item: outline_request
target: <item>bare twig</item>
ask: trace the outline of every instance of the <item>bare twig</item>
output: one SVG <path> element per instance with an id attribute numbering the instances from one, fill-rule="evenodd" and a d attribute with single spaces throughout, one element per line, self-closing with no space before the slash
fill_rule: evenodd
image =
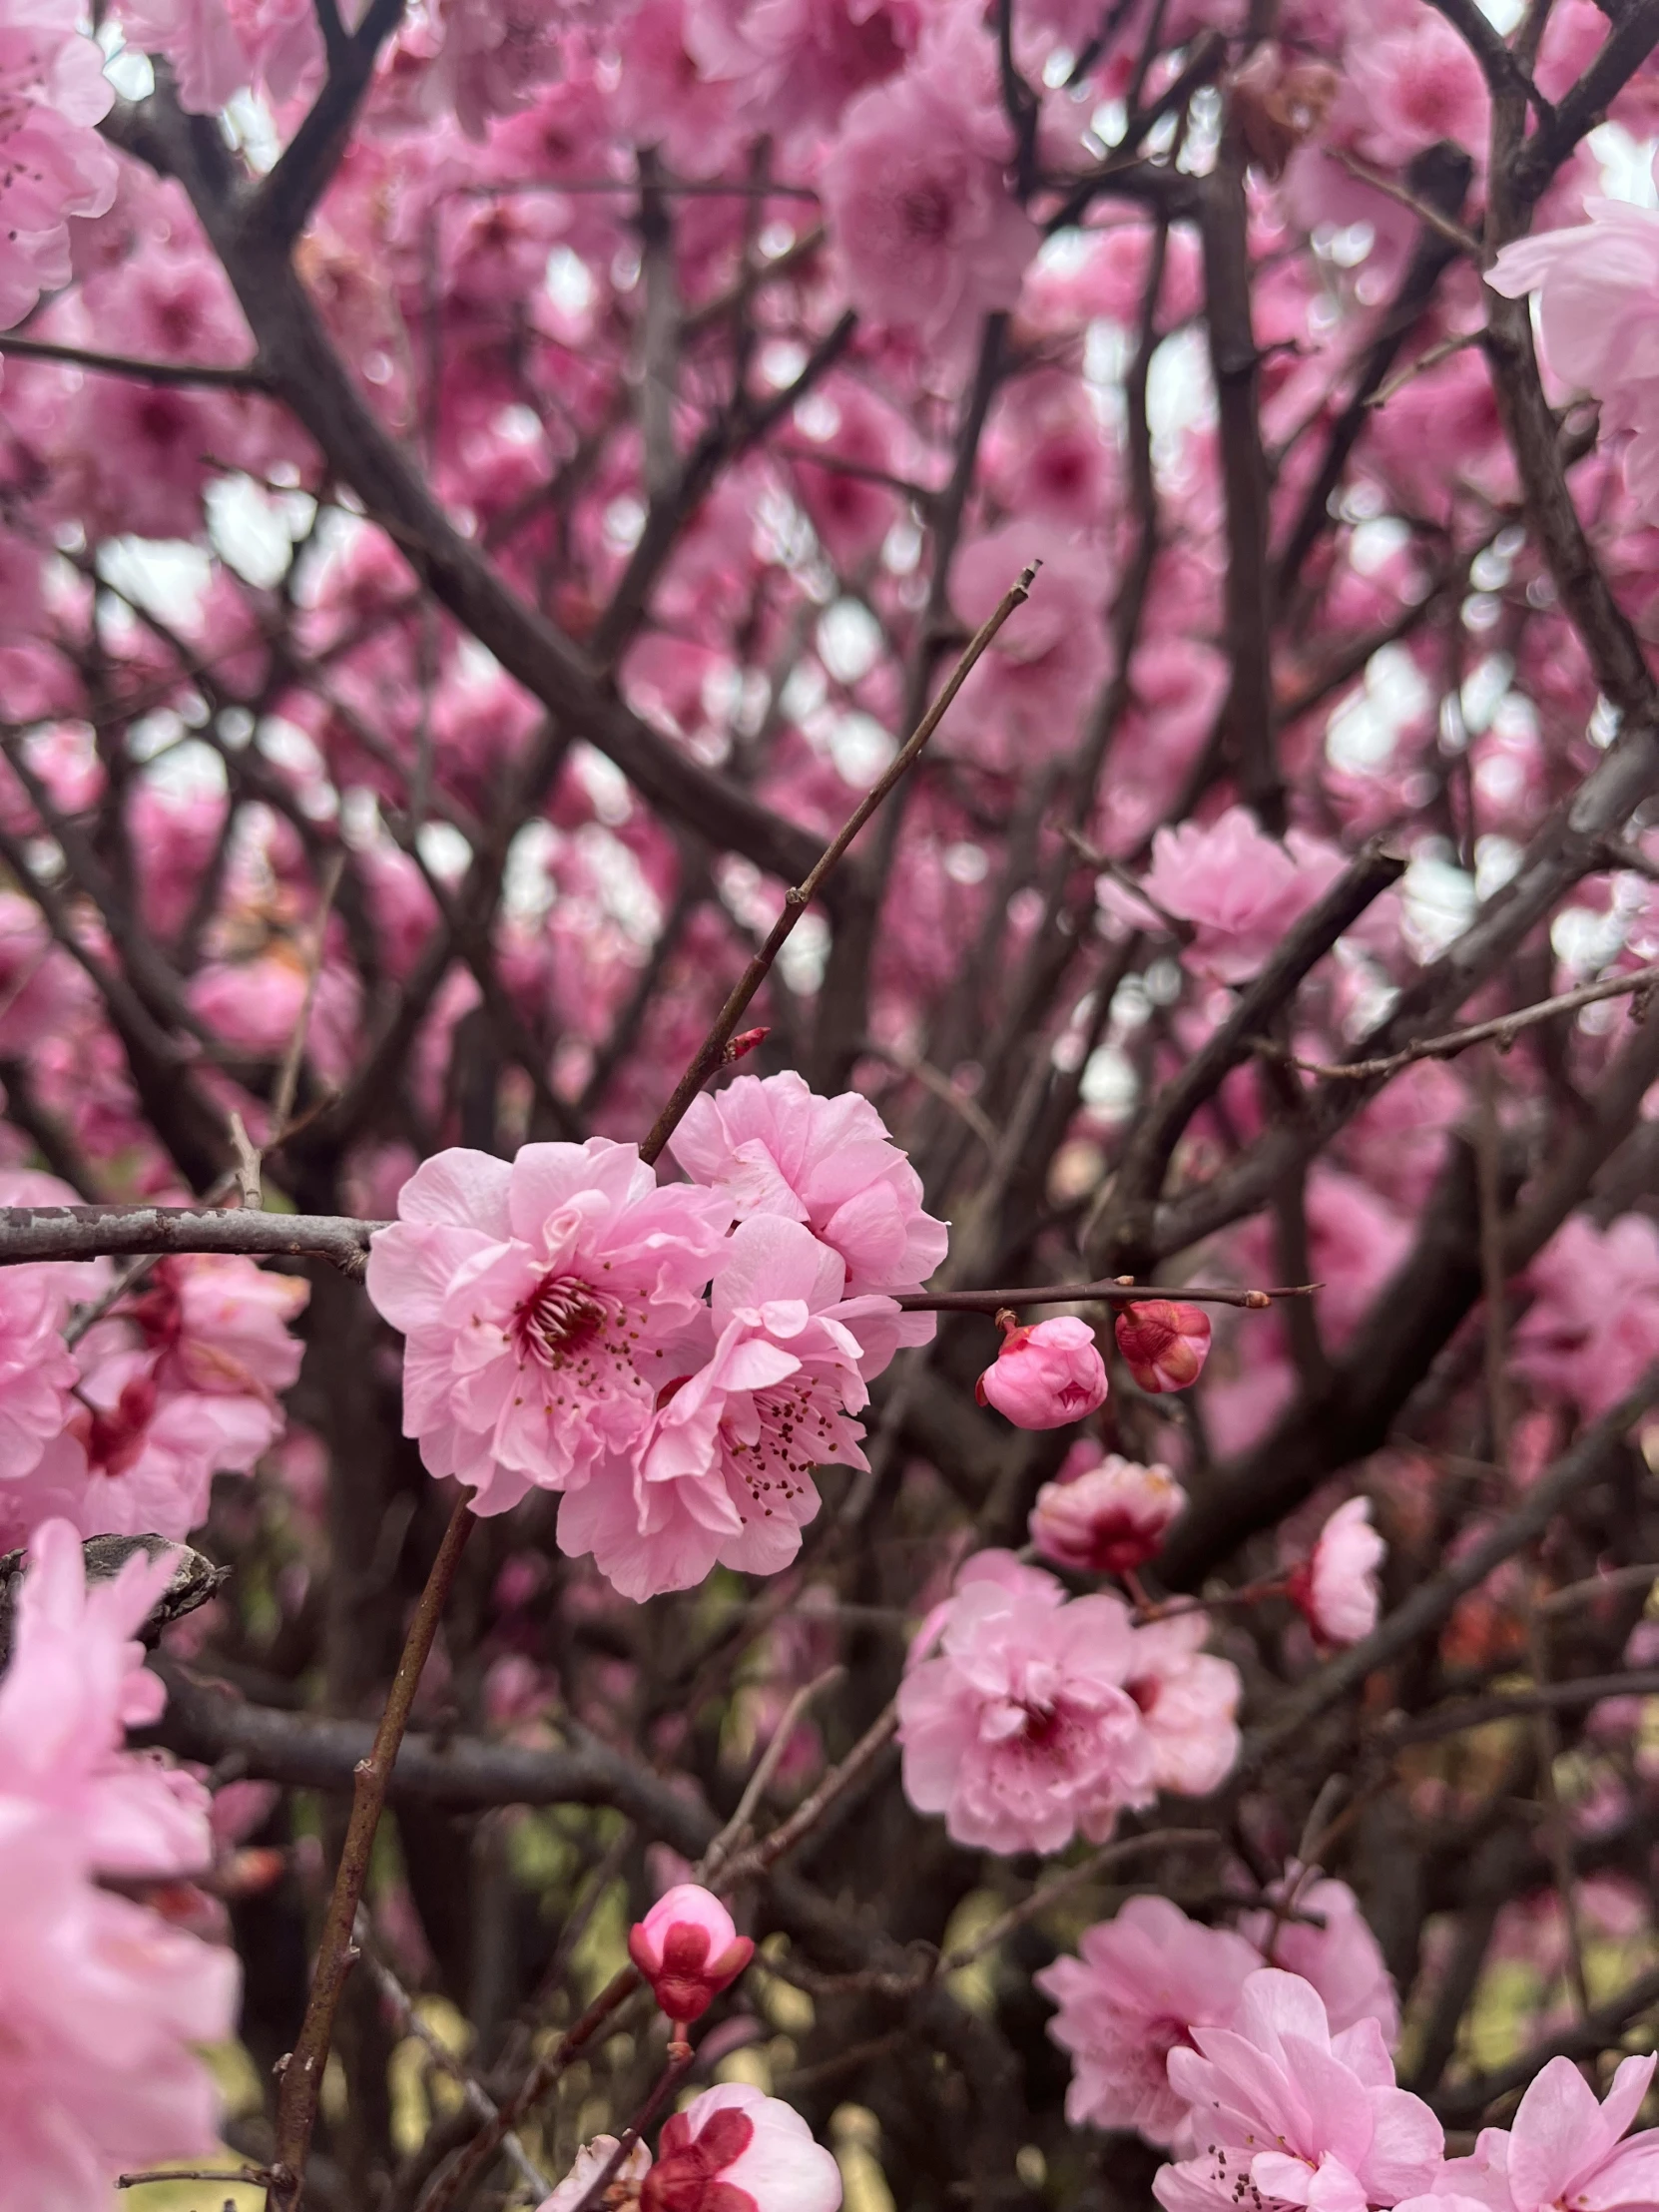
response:
<path id="1" fill-rule="evenodd" d="M 314 2125 L 334 2018 L 355 1951 L 353 1930 L 368 1874 L 374 1838 L 413 1701 L 474 1516 L 464 1500 L 455 1507 L 412 1618 L 406 1642 L 368 1756 L 356 1769 L 351 1812 L 319 1942 L 303 2019 L 293 2049 L 283 2064 L 276 2113 L 275 2175 L 268 2194 L 268 2212 L 296 2212 L 303 2194 L 305 2162 Z"/>
<path id="2" fill-rule="evenodd" d="M 641 1157 L 651 1163 L 659 1157 L 695 1097 L 717 1068 L 740 1020 L 810 902 L 892 791 L 898 786 L 938 726 L 969 673 L 1016 608 L 1027 600 L 1039 563 L 1027 566 L 962 652 L 948 679 L 898 753 L 800 882 L 786 890 L 784 907 L 763 945 L 750 962 L 641 1147 Z"/>
<path id="3" fill-rule="evenodd" d="M 1254 1049 L 1307 1073 L 1329 1080 L 1370 1081 L 1389 1076 L 1418 1060 L 1451 1058 L 1474 1045 L 1490 1041 L 1505 1052 L 1524 1030 L 1610 998 L 1641 994 L 1659 987 L 1659 964 L 1652 964 L 1592 983 L 1502 1015 L 1419 1041 L 1395 1053 L 1348 1062 L 1324 1063 L 1295 1058 L 1269 1039 L 1253 1039 Z"/>

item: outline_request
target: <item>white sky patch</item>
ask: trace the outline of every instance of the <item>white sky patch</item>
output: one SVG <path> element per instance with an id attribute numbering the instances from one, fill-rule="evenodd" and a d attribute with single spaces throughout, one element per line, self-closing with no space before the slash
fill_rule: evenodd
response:
<path id="1" fill-rule="evenodd" d="M 1447 858 L 1425 851 L 1412 858 L 1400 883 L 1406 942 L 1419 962 L 1438 956 L 1462 931 L 1473 917 L 1478 902 L 1474 878 Z"/>
<path id="2" fill-rule="evenodd" d="M 291 561 L 294 541 L 308 526 L 314 513 L 314 502 L 302 492 L 272 493 L 248 476 L 239 474 L 218 478 L 207 487 L 204 498 L 211 544 L 223 562 L 245 581 L 259 589 L 275 589 L 281 581 Z"/>
<path id="3" fill-rule="evenodd" d="M 189 628 L 197 621 L 212 578 L 212 559 L 206 548 L 184 541 L 147 540 L 129 536 L 108 541 L 98 552 L 99 571 L 112 587 L 145 611 L 176 628 Z"/>

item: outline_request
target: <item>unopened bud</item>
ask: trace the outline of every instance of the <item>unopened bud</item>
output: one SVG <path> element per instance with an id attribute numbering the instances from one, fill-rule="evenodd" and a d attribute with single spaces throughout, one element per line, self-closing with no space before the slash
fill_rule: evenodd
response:
<path id="1" fill-rule="evenodd" d="M 723 1055 L 723 1063 L 729 1065 L 743 1058 L 760 1046 L 771 1032 L 767 1026 L 758 1026 L 734 1035 L 726 1045 Z"/>

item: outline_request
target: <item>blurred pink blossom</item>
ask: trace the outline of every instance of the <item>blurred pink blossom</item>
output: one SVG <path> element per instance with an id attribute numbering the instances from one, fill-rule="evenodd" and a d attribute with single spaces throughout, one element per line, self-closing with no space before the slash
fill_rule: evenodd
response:
<path id="1" fill-rule="evenodd" d="M 1170 2087 L 1166 2060 L 1173 2047 L 1191 2047 L 1194 2026 L 1230 2027 L 1248 1976 L 1262 1964 L 1260 1952 L 1240 1935 L 1194 1922 L 1168 1898 L 1130 1898 L 1112 1920 L 1084 1931 L 1077 1957 L 1063 1955 L 1034 1976 L 1036 1986 L 1060 2008 L 1048 2028 L 1053 2040 L 1073 2055 L 1073 2072 L 1066 2099 L 1066 2116 L 1072 2125 L 1135 2130 L 1153 2144 L 1174 2144 L 1187 2114 L 1187 2102 Z"/>
<path id="2" fill-rule="evenodd" d="M 1058 1479 L 1041 1487 L 1030 1516 L 1030 1539 L 1040 1555 L 1058 1565 L 1092 1573 L 1125 1574 L 1157 1555 L 1166 1529 L 1185 1507 L 1185 1494 L 1165 1466 L 1140 1464 L 1113 1453 L 1100 1457 L 1097 1447 L 1084 1439 L 1072 1447 Z"/>
<path id="3" fill-rule="evenodd" d="M 1024 1576 L 1013 1589 L 982 1575 L 963 1584 L 944 1612 L 940 1655 L 911 1662 L 897 1696 L 904 1789 L 918 1811 L 943 1814 L 952 1840 L 1001 1852 L 1061 1850 L 1079 1831 L 1096 1841 L 1108 1834 L 1121 1807 L 1148 1803 L 1152 1794 L 1153 1749 L 1134 1700 L 1124 1686 L 1132 1662 L 1133 1634 L 1126 1609 L 1117 1598 L 1100 1594 L 1062 1603 L 1034 1590 Z"/>
<path id="4" fill-rule="evenodd" d="M 1304 1611 L 1319 1640 L 1330 1647 L 1357 1643 L 1376 1627 L 1381 1607 L 1377 1573 L 1387 1547 L 1371 1522 L 1371 1499 L 1359 1496 L 1343 1503 L 1325 1523 L 1310 1559 L 1292 1573 L 1292 1595 Z"/>

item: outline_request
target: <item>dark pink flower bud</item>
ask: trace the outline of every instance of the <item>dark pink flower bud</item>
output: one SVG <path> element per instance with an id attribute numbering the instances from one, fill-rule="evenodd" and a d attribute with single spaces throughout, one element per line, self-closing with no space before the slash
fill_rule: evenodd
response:
<path id="1" fill-rule="evenodd" d="M 1020 1326 L 1006 1309 L 996 1317 L 1006 1333 L 997 1361 L 981 1376 L 975 1388 L 979 1403 L 989 1403 L 1020 1427 L 1038 1429 L 1064 1425 L 1095 1410 L 1107 1396 L 1108 1381 L 1093 1333 L 1077 1316 L 1063 1316 L 1031 1326 Z"/>
<path id="2" fill-rule="evenodd" d="M 1031 1539 L 1039 1555 L 1059 1565 L 1093 1573 L 1127 1574 L 1154 1556 L 1161 1546 L 1164 1533 L 1186 1504 L 1184 1493 L 1163 1465 L 1146 1466 L 1112 1454 L 1070 1476 L 1045 1484 L 1039 1491 L 1029 1522 Z M 1092 1447 L 1084 1443 L 1076 1448 L 1086 1457 Z"/>
<path id="3" fill-rule="evenodd" d="M 752 1939 L 738 1936 L 729 1912 L 710 1892 L 693 1883 L 672 1888 L 630 1933 L 628 1946 L 633 1963 L 651 1985 L 661 2010 L 674 2022 L 685 2023 L 700 2018 L 714 1998 L 742 1973 L 755 1953 Z"/>
<path id="4" fill-rule="evenodd" d="M 734 1035 L 727 1044 L 722 1057 L 725 1064 L 732 1064 L 740 1060 L 759 1047 L 771 1032 L 768 1026 L 757 1026 Z"/>
<path id="5" fill-rule="evenodd" d="M 1187 1388 L 1198 1380 L 1210 1350 L 1211 1324 L 1204 1311 L 1187 1304 L 1164 1300 L 1153 1300 L 1131 1305 L 1118 1316 L 1115 1327 L 1116 1341 L 1138 1385 L 1147 1392 L 1162 1393 Z"/>

